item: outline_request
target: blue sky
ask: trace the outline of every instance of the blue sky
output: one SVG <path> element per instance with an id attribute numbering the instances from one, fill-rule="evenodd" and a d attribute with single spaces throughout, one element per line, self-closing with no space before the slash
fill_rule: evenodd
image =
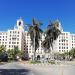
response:
<path id="1" fill-rule="evenodd" d="M 71 33 L 75 33 L 75 0 L 0 0 L 0 31 L 3 30 L 1 31 L 5 31 L 7 30 L 14 27 L 15 24 L 16 26 L 16 20 L 20 17 L 22 17 L 24 20 L 26 24 L 31 23 L 33 17 L 34 17 L 43 23 L 43 24 L 42 28 L 45 29 L 47 27 L 49 20 L 54 20 L 59 19 L 61 21 L 63 29 L 65 30 L 63 31 L 70 31 Z"/>

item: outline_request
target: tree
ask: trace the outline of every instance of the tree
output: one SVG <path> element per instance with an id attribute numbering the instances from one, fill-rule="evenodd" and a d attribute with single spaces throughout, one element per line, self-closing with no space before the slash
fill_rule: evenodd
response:
<path id="1" fill-rule="evenodd" d="M 41 33 L 42 33 L 44 32 L 40 29 L 40 25 L 43 25 L 41 23 L 37 21 L 33 18 L 32 23 L 33 24 L 29 26 L 29 30 L 28 33 L 30 34 L 31 42 L 32 42 L 31 45 L 32 45 L 34 49 L 34 53 L 33 60 L 35 60 L 36 56 L 36 51 L 39 46 L 39 39 L 41 39 Z"/>
<path id="2" fill-rule="evenodd" d="M 69 56 L 73 58 L 75 58 L 75 48 L 72 48 L 69 52 Z"/>
<path id="3" fill-rule="evenodd" d="M 15 46 L 14 49 L 14 58 L 16 58 L 18 53 L 19 53 L 19 51 L 18 46 Z"/>
<path id="4" fill-rule="evenodd" d="M 57 21 L 53 21 L 55 22 L 51 22 L 48 26 L 45 32 L 44 31 L 45 35 L 45 39 L 42 43 L 43 48 L 45 48 L 45 52 L 49 52 L 47 53 L 52 52 L 53 48 L 53 43 L 58 37 L 61 33 L 61 31 L 59 29 L 59 22 Z"/>
<path id="5" fill-rule="evenodd" d="M 9 49 L 7 50 L 9 61 L 11 59 L 12 60 L 13 59 L 13 55 L 14 51 L 13 49 Z"/>
<path id="6" fill-rule="evenodd" d="M 4 45 L 0 45 L 0 61 L 8 61 L 8 56 L 6 52 L 5 47 Z"/>
<path id="7" fill-rule="evenodd" d="M 28 53 L 24 51 L 19 51 L 18 56 L 23 60 L 28 60 Z"/>
<path id="8" fill-rule="evenodd" d="M 7 51 L 9 59 L 17 60 L 16 59 L 16 58 L 19 52 L 18 46 L 15 46 L 14 49 L 10 49 Z"/>
<path id="9" fill-rule="evenodd" d="M 5 48 L 4 45 L 0 45 L 0 53 L 5 52 Z"/>

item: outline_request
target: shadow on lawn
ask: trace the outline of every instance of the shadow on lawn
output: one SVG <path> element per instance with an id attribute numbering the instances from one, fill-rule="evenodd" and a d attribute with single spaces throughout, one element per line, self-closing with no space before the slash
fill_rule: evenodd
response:
<path id="1" fill-rule="evenodd" d="M 28 75 L 29 71 L 30 70 L 24 69 L 0 69 L 0 75 Z"/>

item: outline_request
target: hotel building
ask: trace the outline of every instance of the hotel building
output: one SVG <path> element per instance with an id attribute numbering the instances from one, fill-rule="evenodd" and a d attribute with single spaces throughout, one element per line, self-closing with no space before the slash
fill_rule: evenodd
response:
<path id="1" fill-rule="evenodd" d="M 18 46 L 19 50 L 22 50 L 28 53 L 30 58 L 34 56 L 33 55 L 34 51 L 32 50 L 34 50 L 31 44 L 31 42 L 30 35 L 27 33 L 29 32 L 24 29 L 26 25 L 25 25 L 23 20 L 21 18 L 17 20 L 16 27 L 14 27 L 14 28 L 9 30 L 5 32 L 6 31 L 0 31 L 0 45 L 4 45 L 6 49 L 6 50 L 11 49 L 15 48 L 14 47 L 14 46 Z M 59 21 L 59 29 L 61 30 L 62 34 L 58 37 L 56 41 L 54 41 L 53 46 L 54 44 L 53 48 L 53 52 L 57 53 L 56 52 L 62 53 L 67 52 L 73 48 L 75 47 L 75 34 L 71 34 L 70 32 L 64 32 L 61 26 L 61 24 Z M 42 33 L 42 38 L 39 42 L 40 46 L 39 47 L 36 51 L 36 58 L 39 54 L 40 57 L 44 57 L 45 53 L 44 54 L 44 49 L 42 47 L 41 43 L 44 39 L 44 35 Z M 51 54 L 46 55 L 48 56 Z"/>

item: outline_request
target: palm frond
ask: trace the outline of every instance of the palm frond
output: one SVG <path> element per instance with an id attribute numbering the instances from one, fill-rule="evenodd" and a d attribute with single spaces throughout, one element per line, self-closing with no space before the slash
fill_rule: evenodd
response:
<path id="1" fill-rule="evenodd" d="M 31 40 L 33 47 L 34 45 L 34 39 L 35 37 L 35 52 L 36 50 L 39 46 L 39 39 L 41 39 L 41 33 L 43 33 L 43 32 L 40 28 L 39 26 L 42 24 L 33 18 L 32 23 L 32 24 L 29 28 L 28 34 L 29 32 Z M 36 36 L 34 36 L 34 35 L 35 35 Z"/>
<path id="2" fill-rule="evenodd" d="M 57 22 L 52 22 L 54 23 L 50 23 L 47 28 L 45 32 L 45 36 L 46 34 L 45 39 L 42 43 L 42 46 L 48 50 L 50 51 L 50 46 L 53 50 L 53 41 L 56 40 L 61 33 L 59 29 L 58 30 L 59 23 Z"/>

